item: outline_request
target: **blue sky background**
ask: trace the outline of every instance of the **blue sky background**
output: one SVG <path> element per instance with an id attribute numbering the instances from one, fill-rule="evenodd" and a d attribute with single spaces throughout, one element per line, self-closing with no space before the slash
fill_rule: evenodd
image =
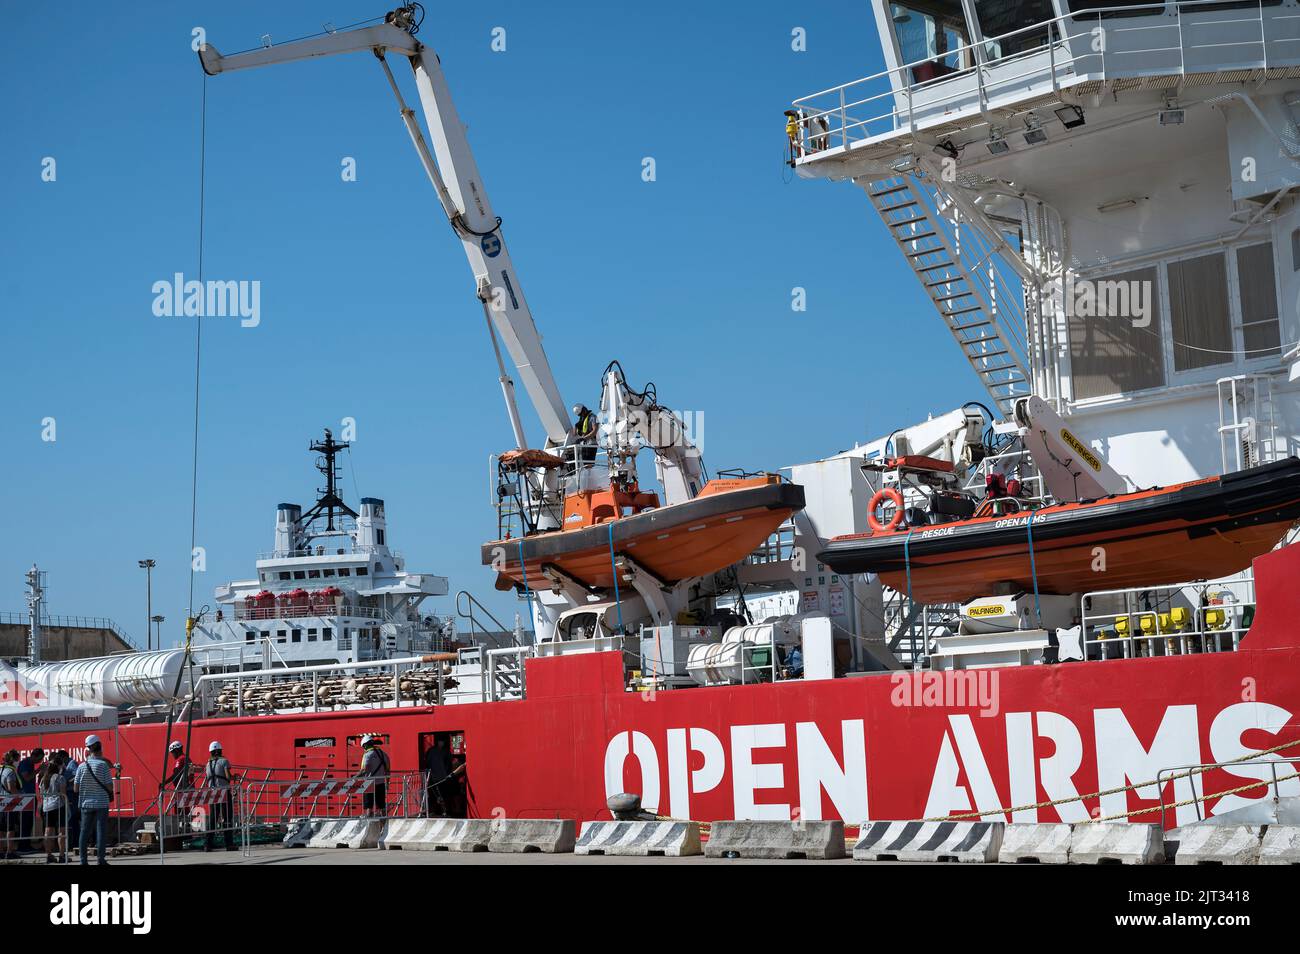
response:
<path id="1" fill-rule="evenodd" d="M 681 3 L 492 2 L 430 7 L 419 38 L 439 53 L 567 402 L 598 402 L 599 371 L 618 357 L 634 383 L 653 379 L 665 404 L 702 413 L 708 467 L 770 469 L 818 458 L 982 394 L 861 192 L 851 185 L 795 180 L 784 165 L 783 110 L 792 99 L 881 69 L 875 25 L 867 3 Z M 188 589 L 194 319 L 153 317 L 151 284 L 178 271 L 196 278 L 200 69 L 189 42 L 195 25 L 224 53 L 254 47 L 267 32 L 278 42 L 382 13 L 385 6 L 347 3 L 136 3 L 113 10 L 78 1 L 62 9 L 55 33 L 42 7 L 8 2 L 0 53 L 0 482 L 4 503 L 0 610 L 22 610 L 22 573 L 34 560 L 49 572 L 51 613 L 111 616 L 142 642 L 145 611 L 142 557 L 155 557 L 154 608 L 167 616 L 165 645 L 180 637 Z M 478 543 L 495 535 L 487 459 L 512 443 L 482 317 L 465 259 L 419 166 L 381 72 L 366 53 L 213 78 L 208 83 L 206 278 L 260 280 L 262 325 L 247 330 L 231 319 L 205 319 L 197 531 L 209 563 L 196 585 L 196 606 L 222 581 L 251 577 L 255 552 L 270 548 L 276 502 L 312 503 L 318 480 L 306 442 L 347 416 L 358 422 L 343 492 L 387 499 L 392 541 L 412 570 L 442 573 L 507 615 L 516 609 L 478 562 Z M 807 288 L 808 311 L 791 312 L 791 287 Z M 357 158 L 358 182 L 341 182 L 342 157 Z M 395 60 L 393 67 L 415 107 L 410 69 Z M 44 156 L 57 159 L 57 183 L 40 181 Z M 807 29 L 808 52 L 790 50 L 793 27 Z M 657 159 L 657 182 L 641 181 L 643 156 Z M 507 52 L 489 49 L 494 26 L 506 28 Z M 41 441 L 42 418 L 57 419 L 57 442 Z M 449 598 L 425 606 L 452 612 Z"/>

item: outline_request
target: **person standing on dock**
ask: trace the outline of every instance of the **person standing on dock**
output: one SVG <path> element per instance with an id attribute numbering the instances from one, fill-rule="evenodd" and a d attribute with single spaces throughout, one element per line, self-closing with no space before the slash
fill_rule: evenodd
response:
<path id="1" fill-rule="evenodd" d="M 4 851 L 0 856 L 0 860 L 8 860 L 17 858 L 16 835 L 20 829 L 20 813 L 16 811 L 0 811 L 0 833 L 4 839 Z M 4 753 L 3 762 L 0 766 L 0 797 L 18 795 L 21 787 L 17 770 L 18 752 L 12 749 Z"/>
<path id="2" fill-rule="evenodd" d="M 56 753 L 41 768 L 38 779 L 44 828 L 44 841 L 48 863 L 56 863 L 54 851 L 58 850 L 57 864 L 67 864 L 67 781 L 63 773 L 63 760 Z"/>
<path id="3" fill-rule="evenodd" d="M 18 762 L 17 768 L 22 794 L 35 796 L 37 792 L 37 775 L 45 757 L 44 748 L 36 747 L 29 755 Z M 21 828 L 19 849 L 22 853 L 33 849 L 31 844 L 35 815 L 35 811 L 25 812 L 21 813 Z"/>
<path id="4" fill-rule="evenodd" d="M 364 752 L 358 778 L 373 780 L 373 786 L 363 794 L 363 810 L 366 815 L 387 816 L 386 795 L 386 783 L 391 772 L 389 758 L 380 746 L 380 740 L 370 734 L 362 736 L 361 745 Z"/>
<path id="5" fill-rule="evenodd" d="M 71 846 L 79 844 L 80 822 L 79 800 L 75 797 L 68 797 L 67 802 L 68 816 L 66 820 L 67 830 L 67 844 Z M 59 759 L 62 769 L 62 773 L 66 781 L 65 792 L 73 792 L 76 775 L 79 765 L 65 748 L 55 752 L 55 757 Z"/>
<path id="6" fill-rule="evenodd" d="M 209 759 L 204 769 L 205 788 L 224 790 L 219 800 L 210 806 L 208 831 L 204 851 L 214 850 L 218 828 L 222 832 L 225 850 L 230 851 L 236 850 L 233 838 L 233 825 L 234 821 L 232 775 L 230 761 L 224 757 L 221 743 L 215 740 L 209 744 Z"/>
<path id="7" fill-rule="evenodd" d="M 426 811 L 429 817 L 456 817 L 454 810 L 455 778 L 464 773 L 464 764 L 453 767 L 446 738 L 438 737 L 427 752 L 425 758 L 426 784 L 427 788 L 426 803 Z"/>
<path id="8" fill-rule="evenodd" d="M 98 736 L 93 734 L 86 737 L 85 743 L 87 751 L 86 759 L 78 768 L 74 784 L 80 806 L 81 822 L 79 837 L 80 865 L 87 865 L 87 840 L 93 825 L 95 831 L 98 865 L 106 865 L 107 830 L 108 813 L 112 798 L 112 767 L 102 754 L 102 744 Z"/>
<path id="9" fill-rule="evenodd" d="M 170 785 L 177 791 L 192 788 L 192 781 L 191 764 L 182 744 L 179 740 L 175 740 L 170 743 L 168 751 L 173 760 L 171 772 L 164 784 Z"/>

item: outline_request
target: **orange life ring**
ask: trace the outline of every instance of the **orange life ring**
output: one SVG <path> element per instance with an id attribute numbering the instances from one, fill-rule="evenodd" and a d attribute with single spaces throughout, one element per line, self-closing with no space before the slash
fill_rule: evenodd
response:
<path id="1" fill-rule="evenodd" d="M 869 502 L 868 509 L 868 524 L 874 532 L 883 533 L 895 530 L 901 523 L 903 519 L 905 506 L 903 496 L 899 490 L 891 487 L 880 490 L 875 493 Z M 887 499 L 893 501 L 895 505 L 895 512 L 888 524 L 883 524 L 877 519 L 876 512 L 878 507 Z"/>

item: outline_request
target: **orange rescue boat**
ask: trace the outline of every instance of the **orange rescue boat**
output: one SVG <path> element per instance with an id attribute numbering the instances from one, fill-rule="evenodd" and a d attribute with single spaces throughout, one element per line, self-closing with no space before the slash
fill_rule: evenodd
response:
<path id="1" fill-rule="evenodd" d="M 961 603 L 980 596 L 1019 591 L 1064 594 L 1174 583 L 1227 576 L 1249 567 L 1253 559 L 1271 550 L 1300 516 L 1300 461 L 1294 457 L 1225 475 L 1104 498 L 873 533 L 836 537 L 816 557 L 840 574 L 876 573 L 886 585 L 923 603 Z M 1014 497 L 999 502 L 1016 506 Z"/>
<path id="2" fill-rule="evenodd" d="M 665 584 L 714 573 L 745 558 L 804 503 L 803 488 L 784 481 L 779 475 L 762 474 L 744 478 L 716 478 L 708 482 L 694 499 L 660 508 L 655 493 L 625 493 L 612 489 L 572 494 L 565 500 L 565 528 L 486 543 L 481 548 L 482 564 L 498 569 L 498 587 L 545 587 L 546 572 L 552 568 L 591 590 L 614 587 L 614 555 L 625 555 Z"/>

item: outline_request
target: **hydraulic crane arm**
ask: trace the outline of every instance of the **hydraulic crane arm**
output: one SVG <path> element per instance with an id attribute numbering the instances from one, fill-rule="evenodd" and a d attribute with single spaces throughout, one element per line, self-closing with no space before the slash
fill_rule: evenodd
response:
<path id="1" fill-rule="evenodd" d="M 1022 438 L 1041 474 L 1046 488 L 1059 501 L 1076 501 L 1129 492 L 1127 482 L 1100 455 L 1072 433 L 1062 418 L 1041 398 L 1033 396 L 1017 402 L 1014 413 L 1016 423 L 1020 426 Z"/>
<path id="2" fill-rule="evenodd" d="M 414 4 L 389 12 L 385 24 L 347 30 L 224 57 L 211 45 L 203 45 L 198 53 L 204 70 L 210 75 L 331 55 L 371 50 L 379 58 L 399 103 L 402 118 L 446 214 L 461 241 L 475 279 L 475 293 L 484 306 L 493 333 L 500 336 L 544 427 L 549 447 L 563 444 L 570 428 L 569 414 L 555 381 L 500 227 L 501 223 L 492 208 L 436 54 L 414 38 L 418 25 Z M 429 149 L 412 111 L 407 108 L 384 55 L 389 51 L 409 58 L 433 148 Z M 526 446 L 514 403 L 512 385 L 502 368 L 501 383 L 518 444 Z"/>
<path id="3" fill-rule="evenodd" d="M 664 489 L 666 506 L 684 502 L 697 496 L 707 480 L 700 451 L 690 438 L 682 420 L 669 409 L 659 405 L 651 387 L 635 393 L 627 384 L 620 367 L 615 363 L 606 371 L 601 406 L 601 438 L 610 456 L 611 469 L 626 480 L 635 475 L 635 456 L 642 447 L 649 447 L 654 451 L 658 478 Z"/>

